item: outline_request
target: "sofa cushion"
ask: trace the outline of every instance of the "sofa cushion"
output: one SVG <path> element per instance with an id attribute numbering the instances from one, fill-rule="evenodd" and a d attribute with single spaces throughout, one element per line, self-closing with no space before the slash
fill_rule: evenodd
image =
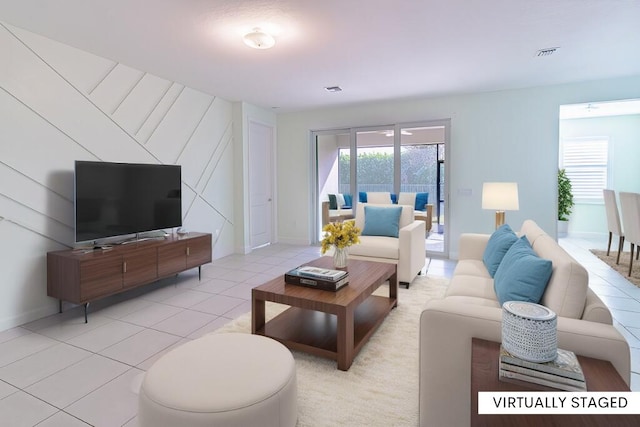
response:
<path id="1" fill-rule="evenodd" d="M 336 195 L 336 200 L 338 208 L 343 208 L 345 205 L 345 199 L 343 195 L 339 193 L 337 194 Z"/>
<path id="2" fill-rule="evenodd" d="M 484 277 L 472 275 L 460 274 L 455 274 L 452 278 L 446 292 L 446 297 L 457 296 L 462 296 L 475 297 L 494 301 L 496 306 L 499 306 L 494 289 L 494 281 L 489 277 Z"/>
<path id="3" fill-rule="evenodd" d="M 335 194 L 328 194 L 329 202 L 329 208 L 330 210 L 334 210 L 338 209 L 338 207 L 337 198 Z"/>
<path id="4" fill-rule="evenodd" d="M 532 220 L 525 220 L 522 225 L 520 231 L 520 236 L 525 235 L 531 246 L 534 247 L 536 241 L 538 237 L 547 235 L 547 233 L 542 229 Z"/>
<path id="5" fill-rule="evenodd" d="M 491 307 L 496 308 L 500 308 L 499 304 L 497 300 L 479 297 L 459 295 L 455 295 L 446 298 L 446 300 L 452 302 L 457 305 L 462 304 L 469 304 L 477 306 Z"/>
<path id="6" fill-rule="evenodd" d="M 501 305 L 508 301 L 523 301 L 539 303 L 544 292 L 552 272 L 552 261 L 538 257 L 529 243 L 526 236 L 522 236 L 508 250 L 498 268 L 494 277 L 495 292 Z"/>
<path id="7" fill-rule="evenodd" d="M 453 274 L 454 278 L 457 275 L 468 275 L 475 276 L 483 278 L 491 279 L 491 278 L 484 263 L 480 260 L 470 259 L 460 259 L 457 263 Z M 492 284 L 493 287 L 493 281 Z"/>
<path id="8" fill-rule="evenodd" d="M 502 259 L 509 249 L 518 239 L 516 235 L 508 224 L 504 224 L 497 229 L 491 236 L 483 254 L 483 261 L 491 277 L 494 277 Z"/>
<path id="9" fill-rule="evenodd" d="M 350 208 L 353 206 L 352 203 L 352 196 L 349 194 L 344 194 L 345 206 L 342 208 Z"/>
<path id="10" fill-rule="evenodd" d="M 360 244 L 350 246 L 349 251 L 349 255 L 362 256 L 374 258 L 381 258 L 397 260 L 399 257 L 399 239 L 380 236 L 364 236 L 360 236 Z"/>
<path id="11" fill-rule="evenodd" d="M 399 229 L 400 216 L 402 212 L 402 207 L 400 206 L 381 207 L 377 206 L 365 206 L 365 221 L 364 228 L 362 231 L 362 236 L 381 236 L 398 237 Z"/>
<path id="12" fill-rule="evenodd" d="M 559 316 L 579 319 L 583 317 L 587 295 L 589 279 L 586 269 L 566 252 L 553 238 L 546 234 L 537 237 L 532 249 L 541 257 L 552 260 L 553 264 L 553 272 L 542 298 L 541 303 L 555 312 Z"/>

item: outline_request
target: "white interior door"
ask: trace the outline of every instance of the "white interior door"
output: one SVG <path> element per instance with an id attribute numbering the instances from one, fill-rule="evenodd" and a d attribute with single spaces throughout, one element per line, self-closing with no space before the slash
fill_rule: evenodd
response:
<path id="1" fill-rule="evenodd" d="M 249 168 L 250 240 L 252 249 L 272 242 L 272 181 L 273 128 L 266 125 L 249 121 Z"/>

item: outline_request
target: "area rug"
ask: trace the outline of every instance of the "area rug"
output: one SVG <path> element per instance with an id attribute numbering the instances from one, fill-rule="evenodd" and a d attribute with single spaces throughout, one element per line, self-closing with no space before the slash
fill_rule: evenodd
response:
<path id="1" fill-rule="evenodd" d="M 349 370 L 345 372 L 338 370 L 335 361 L 318 357 L 295 351 L 293 353 L 297 365 L 299 426 L 416 426 L 418 422 L 418 335 L 420 312 L 428 299 L 442 297 L 449 283 L 447 279 L 418 276 L 412 283 L 409 289 L 399 288 L 398 305 L 389 315 L 357 356 Z M 250 313 L 247 313 L 214 332 L 241 332 L 250 333 Z M 284 308 L 278 304 L 267 303 L 267 318 L 272 317 Z M 375 293 L 388 294 L 388 288 L 384 284 Z"/>
<path id="2" fill-rule="evenodd" d="M 591 249 L 590 251 L 613 269 L 622 275 L 626 279 L 636 286 L 640 287 L 640 260 L 634 260 L 631 277 L 628 276 L 630 257 L 630 252 L 622 252 L 619 265 L 616 265 L 617 251 L 611 251 L 609 256 L 606 255 L 606 251 Z"/>

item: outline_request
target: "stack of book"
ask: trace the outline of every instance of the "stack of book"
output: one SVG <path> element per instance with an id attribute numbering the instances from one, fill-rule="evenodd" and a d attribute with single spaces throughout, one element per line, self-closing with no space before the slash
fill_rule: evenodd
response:
<path id="1" fill-rule="evenodd" d="M 571 351 L 560 349 L 557 350 L 558 353 L 557 358 L 549 362 L 541 363 L 532 362 L 524 360 L 513 355 L 501 347 L 499 365 L 499 374 L 500 380 L 512 380 L 529 382 L 557 389 L 568 391 L 586 391 L 587 389 L 584 375 L 576 355 Z"/>
<path id="2" fill-rule="evenodd" d="M 289 284 L 299 285 L 309 287 L 325 290 L 335 291 L 347 285 L 349 281 L 348 272 L 341 270 L 334 270 L 310 266 L 302 266 L 289 271 L 285 275 L 285 282 Z"/>

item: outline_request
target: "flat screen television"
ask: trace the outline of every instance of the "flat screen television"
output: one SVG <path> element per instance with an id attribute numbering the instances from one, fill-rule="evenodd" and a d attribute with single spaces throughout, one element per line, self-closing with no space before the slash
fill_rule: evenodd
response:
<path id="1" fill-rule="evenodd" d="M 74 194 L 75 220 L 75 242 L 82 242 L 182 226 L 181 198 L 181 166 L 175 165 L 141 164 L 86 161 L 75 161 Z"/>

